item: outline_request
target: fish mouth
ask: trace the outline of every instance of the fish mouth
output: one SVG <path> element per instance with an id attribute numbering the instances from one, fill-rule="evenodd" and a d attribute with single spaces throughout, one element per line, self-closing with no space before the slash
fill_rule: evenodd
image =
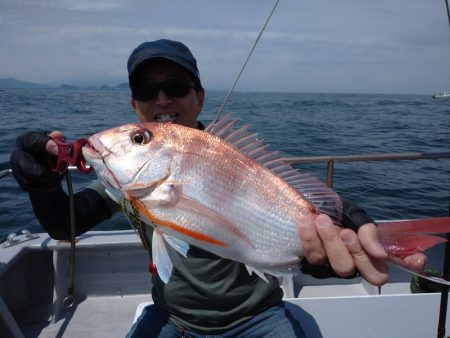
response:
<path id="1" fill-rule="evenodd" d="M 180 115 L 180 113 L 176 112 L 172 112 L 170 113 L 165 113 L 157 114 L 154 118 L 155 121 L 158 122 L 175 122 L 178 118 Z"/>
<path id="2" fill-rule="evenodd" d="M 121 189 L 122 186 L 119 181 L 114 174 L 111 169 L 109 169 L 105 161 L 106 157 L 111 154 L 110 150 L 94 136 L 91 136 L 88 143 L 82 148 L 82 152 L 88 164 L 92 166 L 95 169 L 99 170 L 98 174 L 100 179 L 105 185 L 115 189 Z"/>
<path id="3" fill-rule="evenodd" d="M 95 159 L 102 159 L 101 153 L 94 148 L 91 144 L 92 143 L 88 143 L 82 147 L 83 158 L 84 157 L 89 162 Z"/>
<path id="4" fill-rule="evenodd" d="M 98 140 L 95 136 L 91 136 L 88 140 L 88 143 L 82 148 L 83 154 L 87 159 L 94 160 L 104 160 L 111 152 L 105 145 Z"/>

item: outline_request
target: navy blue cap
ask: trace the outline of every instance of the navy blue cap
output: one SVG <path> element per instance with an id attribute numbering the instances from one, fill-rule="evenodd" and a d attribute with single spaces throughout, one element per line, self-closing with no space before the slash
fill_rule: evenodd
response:
<path id="1" fill-rule="evenodd" d="M 200 84 L 200 75 L 197 66 L 196 60 L 186 45 L 180 42 L 164 39 L 148 42 L 144 42 L 134 49 L 128 59 L 127 66 L 130 81 L 137 67 L 143 63 L 152 59 L 166 59 L 175 63 L 181 66 L 190 72 L 198 81 Z"/>

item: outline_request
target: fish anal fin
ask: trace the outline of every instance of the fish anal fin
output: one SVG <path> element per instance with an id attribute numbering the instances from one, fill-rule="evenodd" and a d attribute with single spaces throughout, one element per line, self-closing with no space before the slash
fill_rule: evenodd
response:
<path id="1" fill-rule="evenodd" d="M 290 264 L 283 266 L 277 266 L 261 268 L 256 268 L 256 267 L 245 264 L 245 266 L 250 276 L 254 273 L 266 282 L 268 282 L 268 280 L 264 273 L 266 273 L 270 275 L 278 277 L 287 278 L 291 277 L 294 273 L 294 269 L 297 265 L 293 266 Z M 294 260 L 294 261 L 298 263 L 298 259 Z"/>
<path id="2" fill-rule="evenodd" d="M 263 280 L 267 283 L 268 283 L 268 279 L 267 278 L 264 274 L 263 272 L 256 268 L 248 265 L 245 265 L 246 268 L 250 276 L 251 275 L 254 273 Z"/>

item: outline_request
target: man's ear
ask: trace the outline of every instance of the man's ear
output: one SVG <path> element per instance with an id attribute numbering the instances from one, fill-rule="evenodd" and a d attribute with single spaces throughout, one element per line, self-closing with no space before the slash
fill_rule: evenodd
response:
<path id="1" fill-rule="evenodd" d="M 198 103 L 198 114 L 200 113 L 203 108 L 204 101 L 205 95 L 205 91 L 202 89 L 201 89 L 197 91 Z"/>
<path id="2" fill-rule="evenodd" d="M 135 112 L 137 108 L 137 104 L 136 100 L 135 100 L 132 98 L 131 97 L 130 103 L 134 111 L 135 109 Z"/>

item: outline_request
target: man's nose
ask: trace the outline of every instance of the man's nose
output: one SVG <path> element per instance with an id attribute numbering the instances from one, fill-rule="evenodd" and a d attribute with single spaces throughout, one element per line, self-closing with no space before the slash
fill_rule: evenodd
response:
<path id="1" fill-rule="evenodd" d="M 168 96 L 166 94 L 163 90 L 159 90 L 158 94 L 156 98 L 156 104 L 162 105 L 166 105 L 172 102 L 172 99 Z"/>

